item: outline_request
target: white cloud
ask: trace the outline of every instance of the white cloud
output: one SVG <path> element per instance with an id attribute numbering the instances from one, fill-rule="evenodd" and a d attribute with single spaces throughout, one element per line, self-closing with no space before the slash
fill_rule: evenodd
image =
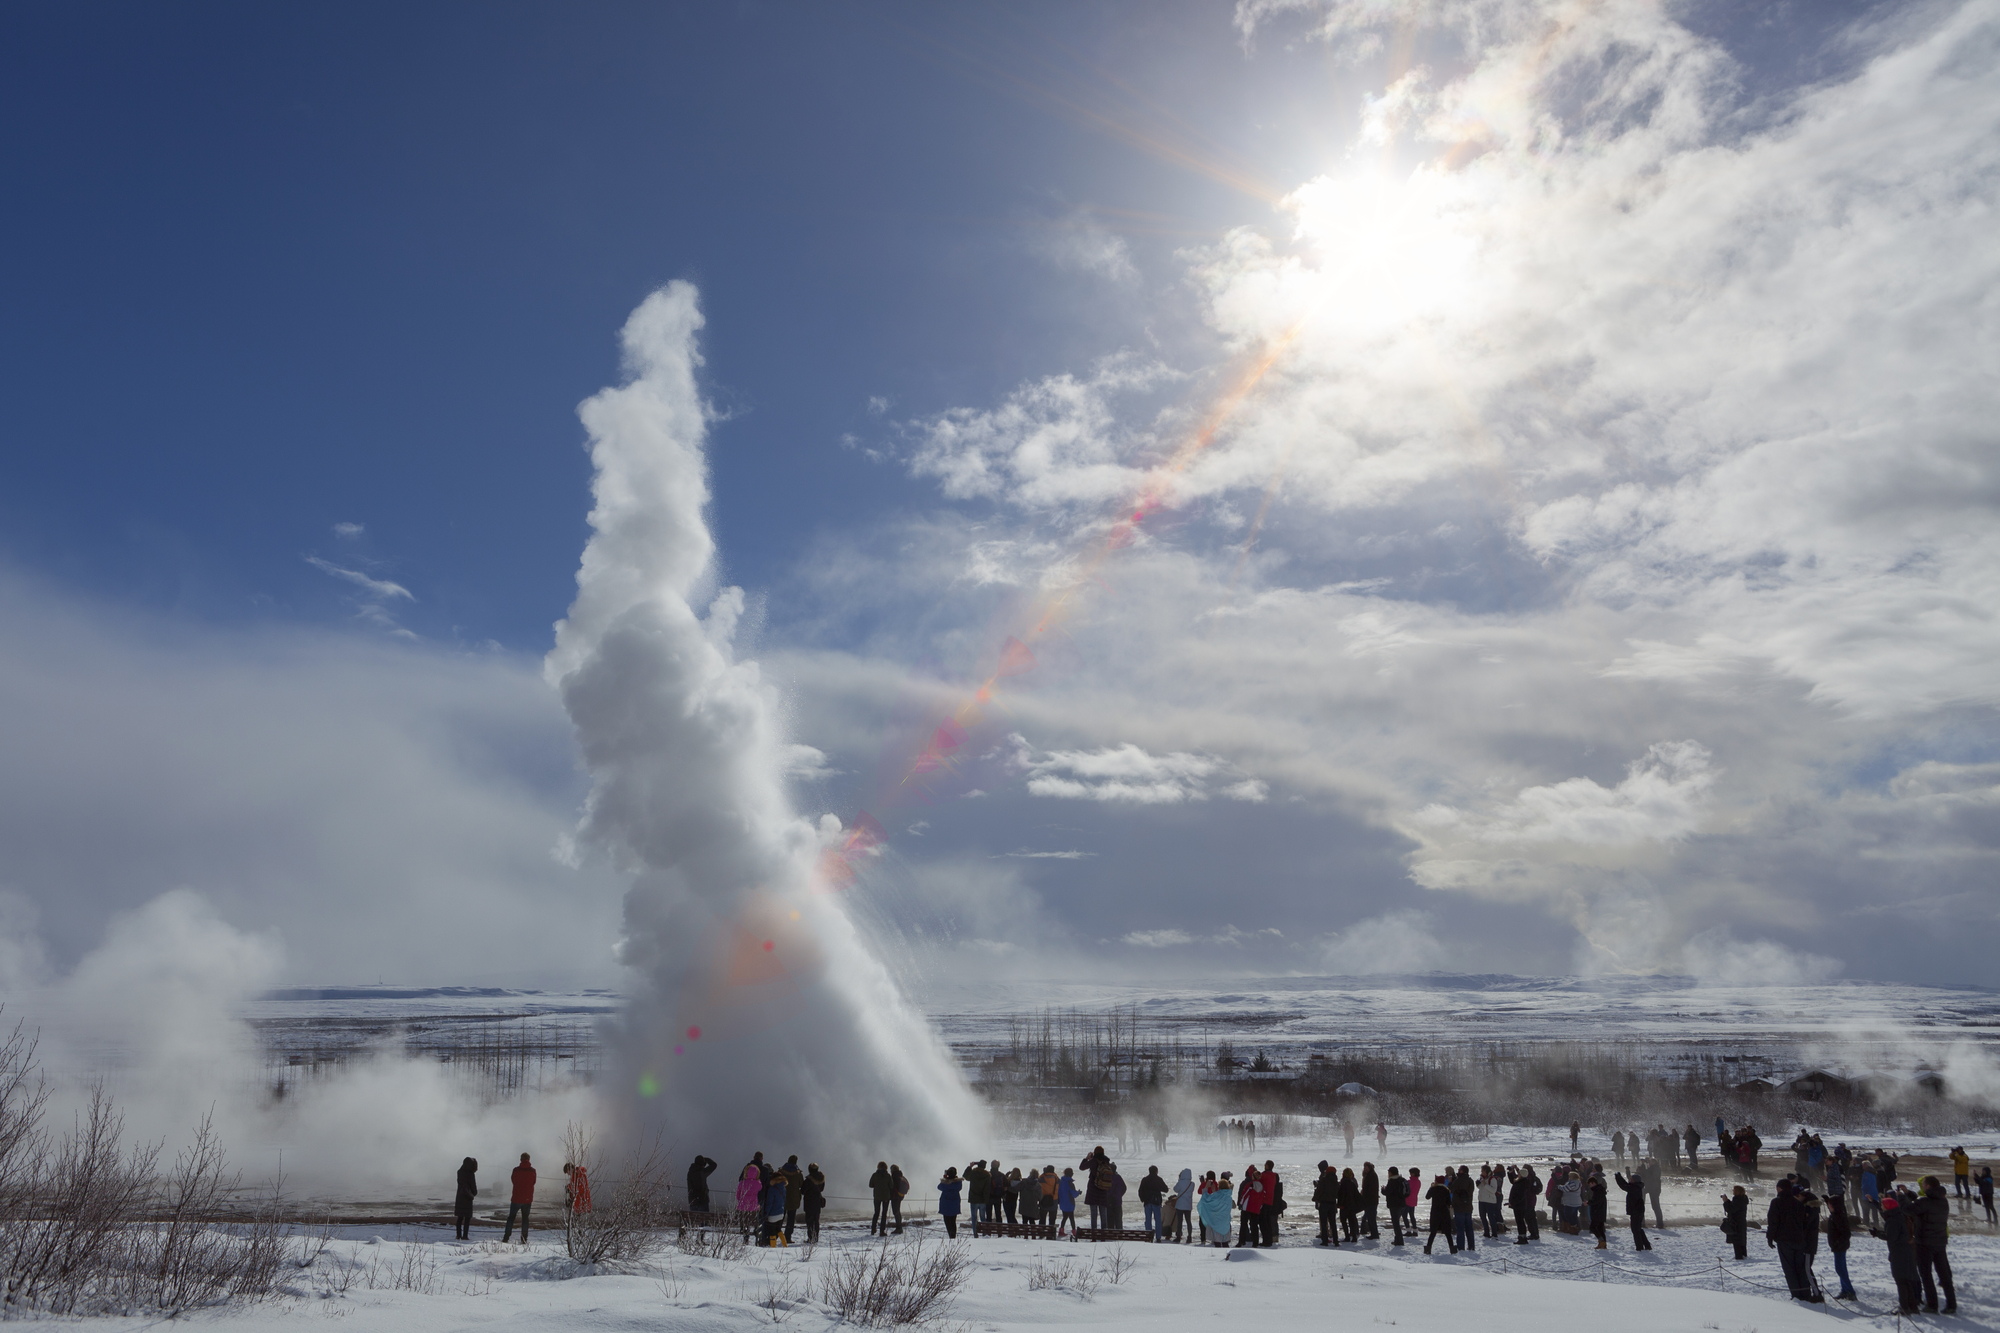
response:
<path id="1" fill-rule="evenodd" d="M 1008 738 L 1018 754 L 1017 763 L 1028 774 L 1027 792 L 1038 797 L 1154 805 L 1208 800 L 1207 779 L 1227 769 L 1222 760 L 1180 751 L 1157 756 L 1129 742 L 1093 751 L 1065 750 L 1037 753 L 1018 735 Z M 1228 783 L 1218 794 L 1235 801 L 1260 802 L 1268 797 L 1268 784 L 1256 779 L 1243 779 Z"/>
<path id="2" fill-rule="evenodd" d="M 1077 850 L 1040 850 L 1020 849 L 1002 854 L 1007 858 L 1024 859 L 1078 860 L 1093 857 L 1098 853 Z"/>
<path id="3" fill-rule="evenodd" d="M 1092 274 L 1117 282 L 1133 282 L 1138 276 L 1129 247 L 1122 237 L 1110 230 L 1087 212 L 1079 211 L 1040 235 L 1038 248 L 1045 257 L 1058 266 L 1067 270 Z"/>
<path id="4" fill-rule="evenodd" d="M 380 601 L 400 599 L 414 601 L 414 596 L 408 589 L 392 581 L 375 579 L 360 571 L 340 566 L 316 556 L 306 556 L 306 562 L 335 578 L 345 581 L 359 588 L 370 598 Z"/>
<path id="5" fill-rule="evenodd" d="M 956 408 L 908 427 L 916 440 L 910 461 L 912 472 L 937 478 L 946 494 L 955 498 L 1004 497 L 1030 506 L 1100 504 L 1131 489 L 1140 472 L 1129 457 L 1152 443 L 1152 435 L 1122 425 L 1114 408 L 1121 398 L 1150 391 L 1176 378 L 1159 362 L 1122 353 L 1103 359 L 1087 379 L 1060 374 L 1017 389 L 1001 407 L 986 411 Z"/>
<path id="6" fill-rule="evenodd" d="M 1283 931 L 1272 927 L 1247 932 L 1229 924 L 1219 933 L 1203 935 L 1176 928 L 1167 928 L 1133 931 L 1122 936 L 1120 942 L 1134 947 L 1152 949 L 1183 947 L 1200 944 L 1239 947 L 1250 944 L 1271 944 L 1284 941 Z"/>
<path id="7" fill-rule="evenodd" d="M 352 600 L 359 619 L 376 625 L 399 637 L 414 640 L 416 636 L 398 623 L 388 609 L 388 604 L 397 600 L 416 601 L 408 589 L 392 581 L 376 579 L 361 571 L 338 565 L 317 556 L 305 556 L 307 563 L 327 574 L 348 584 L 359 590 Z"/>
<path id="8" fill-rule="evenodd" d="M 1288 23 L 1351 52 L 1404 32 L 1452 54 L 1371 95 L 1351 159 L 1291 192 L 1281 228 L 1244 227 L 1188 257 L 1206 328 L 1236 360 L 1181 372 L 1174 403 L 1108 366 L 1030 381 L 996 407 L 958 409 L 913 425 L 913 467 L 952 495 L 1002 501 L 977 531 L 913 525 L 895 595 L 941 606 L 940 578 L 1061 597 L 1062 635 L 1081 665 L 1008 696 L 1009 725 L 1062 747 L 1022 762 L 1033 795 L 1150 804 L 1222 828 L 1220 794 L 1243 781 L 1269 781 L 1292 801 L 1320 802 L 1394 840 L 1422 886 L 1514 904 L 1522 938 L 1566 922 L 1593 970 L 1680 969 L 1688 940 L 1713 925 L 1802 954 L 1850 954 L 1867 937 L 1867 968 L 1995 981 L 1965 925 L 2000 925 L 1989 884 L 2000 854 L 1989 760 L 2000 712 L 2000 454 L 1991 448 L 2000 334 L 1987 294 L 2000 287 L 2000 100 L 1987 57 L 2000 6 L 1972 0 L 1838 35 L 1852 71 L 1797 90 L 1749 88 L 1726 51 L 1661 6 L 1554 6 L 1530 0 L 1240 5 L 1246 34 Z M 946 614 L 866 647 L 883 658 L 951 660 L 988 625 Z M 1185 755 L 1229 770 L 1088 775 L 1033 763 L 1130 747 L 1148 759 Z M 1165 477 L 1146 468 L 1190 441 L 1238 367 L 1275 348 L 1273 367 Z M 1168 508 L 1107 555 L 1105 520 L 1150 481 Z"/>
<path id="9" fill-rule="evenodd" d="M 840 771 L 830 767 L 827 755 L 822 751 L 812 746 L 800 744 L 788 744 L 783 747 L 782 764 L 786 776 L 807 780 L 815 780 L 838 776 Z"/>
<path id="10" fill-rule="evenodd" d="M 1156 948 L 1179 947 L 1195 943 L 1195 937 L 1184 930 L 1170 928 L 1130 932 L 1121 938 L 1123 943 L 1144 948 Z"/>
<path id="11" fill-rule="evenodd" d="M 1710 751 L 1695 741 L 1657 743 L 1630 765 L 1625 779 L 1609 789 L 1586 777 L 1521 790 L 1512 801 L 1475 814 L 1441 805 L 1428 806 L 1412 815 L 1410 823 L 1425 836 L 1487 844 L 1560 843 L 1615 846 L 1678 839 L 1699 828 L 1716 775 L 1710 768 Z"/>
<path id="12" fill-rule="evenodd" d="M 1337 975 L 1406 974 L 1436 970 L 1444 965 L 1448 949 L 1435 937 L 1436 917 L 1432 912 L 1405 910 L 1366 919 L 1328 938 L 1321 955 L 1328 970 Z"/>
<path id="13" fill-rule="evenodd" d="M 333 524 L 332 531 L 337 537 L 349 540 L 356 539 L 365 534 L 365 527 L 362 523 L 344 521 Z"/>

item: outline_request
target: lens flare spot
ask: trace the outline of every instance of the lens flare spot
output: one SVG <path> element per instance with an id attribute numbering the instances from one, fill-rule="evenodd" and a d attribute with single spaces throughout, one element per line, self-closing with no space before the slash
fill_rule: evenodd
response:
<path id="1" fill-rule="evenodd" d="M 701 1028 L 697 1025 L 691 1025 L 686 1030 L 686 1035 L 689 1041 L 699 1040 L 701 1036 Z"/>
<path id="2" fill-rule="evenodd" d="M 767 939 L 762 942 L 761 948 L 766 952 L 770 952 L 774 950 L 775 944 L 774 940 Z"/>
<path id="3" fill-rule="evenodd" d="M 790 919 L 796 921 L 801 919 L 801 912 L 795 909 L 790 912 Z"/>
<path id="4" fill-rule="evenodd" d="M 673 1049 L 675 1055 L 680 1055 L 684 1053 L 684 1047 L 680 1045 L 676 1045 Z"/>
<path id="5" fill-rule="evenodd" d="M 651 1098 L 657 1096 L 660 1091 L 660 1084 L 656 1077 L 648 1072 L 641 1075 L 638 1081 L 638 1093 L 643 1098 Z"/>

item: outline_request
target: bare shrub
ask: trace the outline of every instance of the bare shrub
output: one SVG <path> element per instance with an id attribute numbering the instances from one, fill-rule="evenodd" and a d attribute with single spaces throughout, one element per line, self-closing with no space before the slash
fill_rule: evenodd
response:
<path id="1" fill-rule="evenodd" d="M 327 1250 L 333 1238 L 334 1224 L 333 1217 L 329 1214 L 301 1227 L 298 1232 L 299 1250 L 296 1265 L 302 1269 L 312 1268 Z"/>
<path id="2" fill-rule="evenodd" d="M 1123 1245 L 1114 1245 L 1101 1254 L 1105 1279 L 1113 1285 L 1118 1285 L 1137 1267 L 1140 1261 L 1138 1255 L 1129 1251 Z"/>
<path id="3" fill-rule="evenodd" d="M 231 1202 L 241 1187 L 240 1173 L 229 1172 L 226 1155 L 213 1129 L 212 1111 L 196 1127 L 193 1140 L 159 1186 L 154 1225 L 138 1235 L 139 1278 L 151 1289 L 143 1293 L 145 1305 L 171 1314 L 231 1297 L 250 1298 L 268 1293 L 283 1258 L 290 1229 L 280 1186 L 274 1183 L 265 1199 L 242 1221 L 224 1221 L 236 1212 Z"/>
<path id="4" fill-rule="evenodd" d="M 947 1318 L 955 1298 L 972 1274 L 970 1246 L 964 1241 L 915 1239 L 897 1243 L 884 1242 L 880 1247 L 832 1248 L 821 1264 L 818 1279 L 819 1299 L 846 1321 L 870 1327 L 890 1328 L 939 1322 Z"/>
<path id="5" fill-rule="evenodd" d="M 434 1246 L 405 1243 L 394 1256 L 384 1261 L 380 1250 L 371 1261 L 367 1284 L 370 1289 L 402 1290 L 425 1295 L 437 1294 L 438 1288 L 437 1261 Z"/>
<path id="6" fill-rule="evenodd" d="M 766 1273 L 761 1283 L 752 1291 L 746 1283 L 745 1297 L 764 1312 L 773 1323 L 784 1323 L 810 1295 L 810 1278 L 806 1279 L 802 1289 L 796 1288 L 801 1278 L 794 1266 L 788 1265 L 775 1274 Z"/>
<path id="7" fill-rule="evenodd" d="M 43 1144 L 39 1128 L 49 1091 L 35 1063 L 36 1042 L 17 1024 L 0 1047 L 0 1223 L 19 1215 L 29 1198 Z"/>
<path id="8" fill-rule="evenodd" d="M 600 1181 L 592 1170 L 592 1134 L 582 1126 L 571 1124 L 564 1134 L 565 1161 L 585 1168 L 592 1196 L 589 1208 L 565 1208 L 565 1252 L 578 1263 L 642 1262 L 658 1251 L 664 1243 L 660 1231 L 671 1196 L 668 1160 L 657 1140 L 649 1149 L 635 1150 L 614 1166 L 613 1173 Z"/>
<path id="9" fill-rule="evenodd" d="M 1031 1262 L 1028 1272 L 1028 1290 L 1060 1290 L 1070 1292 L 1085 1301 L 1091 1300 L 1102 1281 L 1103 1275 L 1092 1258 L 1081 1256 L 1052 1257 L 1038 1253 Z"/>
<path id="10" fill-rule="evenodd" d="M 93 1088 L 87 1110 L 60 1141 L 51 1145 L 39 1130 L 39 1104 L 31 1124 L 16 1142 L 25 1156 L 6 1216 L 0 1216 L 0 1270 L 6 1277 L 6 1306 L 62 1314 L 124 1305 L 129 1294 L 121 1289 L 133 1266 L 131 1224 L 145 1214 L 158 1147 L 123 1148 L 123 1121 L 100 1086 Z"/>
<path id="11" fill-rule="evenodd" d="M 197 1128 L 194 1141 L 164 1179 L 157 1175 L 159 1145 L 125 1146 L 123 1120 L 99 1084 L 67 1134 L 55 1140 L 41 1127 L 48 1094 L 35 1063 L 35 1044 L 17 1027 L 0 1045 L 0 1299 L 8 1313 L 78 1314 L 152 1309 L 172 1314 L 201 1305 L 268 1295 L 286 1253 L 291 1229 L 278 1188 L 247 1211 L 232 1202 L 241 1180 L 227 1171 L 227 1161 L 207 1119 Z"/>

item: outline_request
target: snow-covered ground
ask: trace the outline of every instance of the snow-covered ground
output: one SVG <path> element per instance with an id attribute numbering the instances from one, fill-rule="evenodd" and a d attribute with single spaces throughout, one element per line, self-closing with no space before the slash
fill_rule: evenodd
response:
<path id="1" fill-rule="evenodd" d="M 1101 1245 L 985 1239 L 971 1242 L 973 1272 L 945 1321 L 952 1328 L 989 1333 L 1071 1327 L 1156 1330 L 1205 1327 L 1211 1317 L 1230 1327 L 1400 1326 L 1423 1329 L 1540 1330 L 1552 1318 L 1612 1324 L 1623 1332 L 1710 1330 L 1749 1333 L 1856 1323 L 1895 1327 L 1892 1288 L 1881 1244 L 1860 1238 L 1850 1261 L 1860 1301 L 1811 1307 L 1788 1300 L 1773 1253 L 1758 1247 L 1738 1264 L 1713 1228 L 1674 1228 L 1655 1235 L 1653 1252 L 1636 1255 L 1618 1230 L 1608 1251 L 1596 1251 L 1590 1239 L 1550 1236 L 1532 1246 L 1490 1245 L 1456 1257 L 1382 1242 L 1326 1251 L 1309 1243 L 1307 1219 L 1296 1217 L 1278 1249 L 1221 1251 L 1197 1246 Z M 463 1244 L 418 1233 L 342 1236 L 308 1269 L 292 1269 L 278 1300 L 196 1316 L 190 1321 L 249 1333 L 334 1316 L 349 1330 L 537 1329 L 542 1330 L 825 1328 L 839 1322 L 818 1298 L 828 1255 L 837 1248 L 871 1245 L 863 1227 L 830 1228 L 823 1245 L 717 1259 L 667 1252 L 633 1272 L 578 1272 L 551 1238 L 506 1248 L 492 1241 Z M 2000 1244 L 1988 1235 L 1960 1235 L 1951 1244 L 1962 1314 L 1940 1327 L 2000 1328 Z M 1832 1264 L 1822 1253 L 1816 1270 L 1832 1294 Z"/>

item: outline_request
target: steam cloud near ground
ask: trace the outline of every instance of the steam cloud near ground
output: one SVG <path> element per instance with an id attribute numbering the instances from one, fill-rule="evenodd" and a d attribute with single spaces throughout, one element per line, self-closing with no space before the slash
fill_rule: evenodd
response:
<path id="1" fill-rule="evenodd" d="M 182 888 L 112 920 L 103 941 L 62 978 L 37 980 L 20 974 L 0 975 L 6 1025 L 18 1022 L 39 1036 L 39 1058 L 56 1092 L 47 1125 L 65 1130 L 91 1079 L 102 1077 L 123 1115 L 129 1139 L 167 1143 L 170 1158 L 202 1117 L 212 1112 L 219 1138 L 248 1183 L 285 1176 L 288 1194 L 347 1198 L 444 1196 L 460 1157 L 475 1155 L 487 1166 L 489 1188 L 503 1177 L 497 1169 L 522 1151 L 553 1153 L 566 1123 L 592 1117 L 594 1094 L 584 1088 L 490 1103 L 443 1065 L 386 1051 L 281 1102 L 270 1098 L 256 1035 L 241 1015 L 242 1005 L 277 980 L 283 951 L 275 937 L 241 931 L 220 918 L 202 897 Z"/>

